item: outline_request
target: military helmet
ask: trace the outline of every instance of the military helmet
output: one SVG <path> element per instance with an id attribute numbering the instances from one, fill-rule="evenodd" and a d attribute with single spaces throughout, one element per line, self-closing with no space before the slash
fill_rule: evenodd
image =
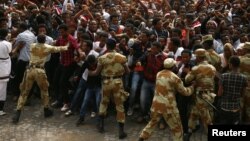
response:
<path id="1" fill-rule="evenodd" d="M 176 65 L 176 61 L 172 58 L 168 58 L 164 60 L 164 68 L 168 68 L 166 69 L 171 68 L 175 65 Z"/>
<path id="2" fill-rule="evenodd" d="M 195 53 L 194 53 L 196 57 L 205 57 L 206 55 L 206 50 L 204 49 L 200 49 L 202 48 L 195 50 Z"/>

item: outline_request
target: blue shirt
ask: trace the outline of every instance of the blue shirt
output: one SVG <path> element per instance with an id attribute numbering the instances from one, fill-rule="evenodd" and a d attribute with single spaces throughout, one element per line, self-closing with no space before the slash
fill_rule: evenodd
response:
<path id="1" fill-rule="evenodd" d="M 21 33 L 17 36 L 15 45 L 21 43 L 19 42 L 23 42 L 24 43 L 24 47 L 22 48 L 21 48 L 18 58 L 18 60 L 20 60 L 28 62 L 30 59 L 30 45 L 35 42 L 36 38 L 34 34 L 30 31 L 29 30 L 25 30 L 25 31 Z"/>

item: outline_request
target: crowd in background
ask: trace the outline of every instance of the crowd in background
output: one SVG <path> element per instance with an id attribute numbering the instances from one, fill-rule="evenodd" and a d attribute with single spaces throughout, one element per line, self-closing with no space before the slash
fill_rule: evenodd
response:
<path id="1" fill-rule="evenodd" d="M 0 82 L 10 78 L 7 97 L 11 96 L 15 102 L 21 93 L 19 88 L 30 60 L 29 48 L 32 43 L 37 42 L 37 35 L 46 34 L 46 44 L 58 46 L 65 46 L 68 42 L 70 47 L 67 52 L 53 53 L 48 56 L 45 68 L 49 84 L 49 94 L 52 101 L 51 106 L 59 109 L 67 116 L 80 112 L 80 121 L 76 122 L 78 126 L 83 118 L 89 110 L 93 118 L 98 112 L 101 99 L 102 76 L 89 77 L 87 71 L 95 70 L 98 62 L 98 57 L 103 55 L 107 52 L 106 41 L 111 38 L 116 40 L 115 50 L 125 56 L 131 72 L 123 76 L 125 90 L 130 94 L 128 100 L 124 103 L 127 116 L 133 116 L 137 110 L 136 118 L 137 122 L 148 122 L 150 118 L 150 109 L 155 92 L 157 73 L 164 69 L 164 59 L 173 58 L 176 62 L 175 67 L 171 70 L 181 78 L 185 86 L 190 86 L 184 78 L 192 72 L 192 68 L 198 65 L 195 53 L 196 49 L 206 49 L 206 61 L 216 69 L 213 83 L 214 87 L 211 93 L 215 94 L 212 101 L 206 101 L 214 124 L 221 123 L 220 114 L 221 108 L 224 108 L 223 119 L 228 117 L 226 112 L 239 113 L 237 123 L 250 124 L 250 47 L 250 11 L 249 0 L 41 0 L 18 0 L 6 1 L 2 0 L 0 4 L 0 29 L 8 29 L 8 36 L 3 40 L 0 32 L 0 41 L 5 40 L 11 43 L 12 47 L 10 54 L 12 66 L 10 75 L 7 79 L 0 76 Z M 177 93 L 176 99 L 181 118 L 184 133 L 188 133 L 190 128 L 188 124 L 192 105 L 196 102 L 194 96 L 183 96 Z M 235 77 L 230 83 L 226 83 L 231 77 L 224 75 L 232 71 L 232 67 L 238 73 L 245 74 L 243 79 Z M 35 83 L 32 89 L 27 104 L 32 100 L 32 95 L 40 92 Z M 3 108 L 6 97 L 0 97 L 0 114 L 4 116 Z M 223 97 L 224 93 L 236 93 L 240 91 L 241 96 L 232 94 L 234 98 Z M 166 125 L 163 119 L 159 124 L 159 128 L 164 129 Z M 197 127 L 202 123 L 197 117 Z M 240 59 L 241 63 L 237 65 L 237 55 Z M 0 61 L 5 59 L 4 55 L 0 57 Z M 0 42 L 0 48 L 6 43 Z M 244 95 L 242 89 L 246 88 Z M 238 85 L 234 85 L 234 79 Z"/>

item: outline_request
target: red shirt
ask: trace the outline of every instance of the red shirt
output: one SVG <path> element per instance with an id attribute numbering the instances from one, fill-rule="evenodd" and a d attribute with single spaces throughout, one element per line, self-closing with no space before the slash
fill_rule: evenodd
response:
<path id="1" fill-rule="evenodd" d="M 56 43 L 56 46 L 64 46 L 68 44 L 69 41 L 70 45 L 67 51 L 65 51 L 61 52 L 60 57 L 60 63 L 65 66 L 68 66 L 75 62 L 74 59 L 74 51 L 77 51 L 78 47 L 79 48 L 77 44 L 77 40 L 71 35 L 69 34 L 67 38 L 68 39 L 65 39 L 60 36 Z"/>
<path id="2" fill-rule="evenodd" d="M 156 81 L 156 77 L 157 73 L 163 69 L 163 63 L 166 58 L 167 58 L 166 56 L 162 54 L 157 54 L 159 55 L 148 55 L 146 59 L 146 63 L 147 62 L 145 66 L 144 67 L 144 78 L 147 80 L 151 82 L 155 82 Z"/>

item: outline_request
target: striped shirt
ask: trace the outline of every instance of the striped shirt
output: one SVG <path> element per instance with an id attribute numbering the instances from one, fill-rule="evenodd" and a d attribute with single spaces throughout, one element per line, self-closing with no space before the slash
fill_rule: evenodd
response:
<path id="1" fill-rule="evenodd" d="M 241 93 L 244 87 L 245 88 L 247 85 L 247 79 L 243 74 L 237 73 L 227 73 L 223 74 L 220 81 L 223 88 L 223 92 L 221 100 L 221 108 L 228 110 L 233 110 L 240 109 L 240 103 Z"/>

